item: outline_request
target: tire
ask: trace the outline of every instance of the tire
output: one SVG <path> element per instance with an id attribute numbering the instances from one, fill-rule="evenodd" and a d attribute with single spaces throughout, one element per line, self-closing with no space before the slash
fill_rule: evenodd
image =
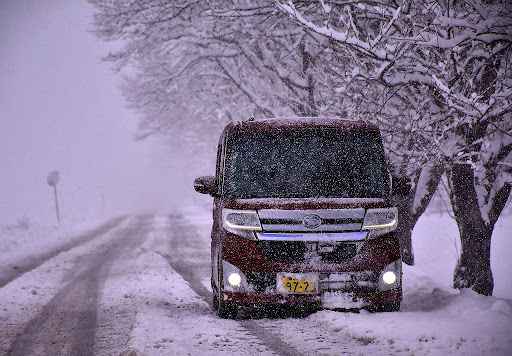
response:
<path id="1" fill-rule="evenodd" d="M 236 303 L 227 303 L 225 302 L 220 298 L 216 295 L 214 295 L 213 303 L 219 317 L 225 319 L 236 319 L 238 312 L 238 307 Z"/>
<path id="2" fill-rule="evenodd" d="M 224 319 L 236 319 L 238 312 L 238 307 L 236 303 L 227 303 L 222 300 L 219 296 L 219 294 L 216 290 L 216 288 L 212 288 L 213 292 L 212 304 L 218 316 Z"/>
<path id="3" fill-rule="evenodd" d="M 213 298 L 212 302 L 213 308 L 216 310 L 214 311 L 218 311 L 218 298 L 215 293 L 214 295 L 213 293 Z"/>

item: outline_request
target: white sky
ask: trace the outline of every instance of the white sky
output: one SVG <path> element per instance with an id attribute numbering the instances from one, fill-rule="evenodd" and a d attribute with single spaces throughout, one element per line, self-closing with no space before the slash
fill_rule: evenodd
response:
<path id="1" fill-rule="evenodd" d="M 91 32 L 91 6 L 84 1 L 0 1 L 0 165 L 0 223 L 14 223 L 23 216 L 32 219 L 55 219 L 53 192 L 45 180 L 51 170 L 58 169 L 61 177 L 58 188 L 61 217 L 75 217 L 98 214 L 102 211 L 101 194 L 105 197 L 105 212 L 109 215 L 156 207 L 168 207 L 171 196 L 169 192 L 172 169 L 165 160 L 165 148 L 153 142 L 135 143 L 132 138 L 138 122 L 135 114 L 128 110 L 118 87 L 120 78 L 110 71 L 108 63 L 101 63 L 101 57 L 108 52 L 108 45 L 96 39 Z"/>

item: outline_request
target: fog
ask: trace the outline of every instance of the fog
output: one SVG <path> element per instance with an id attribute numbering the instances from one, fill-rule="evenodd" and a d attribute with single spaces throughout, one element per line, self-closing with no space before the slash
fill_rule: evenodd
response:
<path id="1" fill-rule="evenodd" d="M 176 195 L 193 187 L 181 178 L 181 165 L 173 159 L 170 148 L 157 139 L 137 143 L 133 138 L 137 125 L 137 116 L 128 109 L 119 89 L 120 77 L 115 75 L 100 58 L 108 53 L 108 44 L 98 41 L 91 32 L 91 6 L 84 1 L 1 1 L 0 7 L 0 160 L 2 168 L 0 178 L 0 223 L 14 223 L 22 218 L 41 220 L 56 219 L 53 192 L 45 180 L 49 172 L 56 169 L 60 174 L 58 192 L 61 216 L 67 218 L 90 216 L 109 216 L 119 214 L 171 209 Z"/>

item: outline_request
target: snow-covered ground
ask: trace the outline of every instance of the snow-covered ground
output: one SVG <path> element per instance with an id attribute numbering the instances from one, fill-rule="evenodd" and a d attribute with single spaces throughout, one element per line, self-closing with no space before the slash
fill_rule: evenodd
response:
<path id="1" fill-rule="evenodd" d="M 73 241 L 74 239 L 79 238 L 81 234 L 97 226 L 103 222 L 99 217 L 83 219 L 63 219 L 60 224 L 54 223 L 46 223 L 24 217 L 20 219 L 15 223 L 0 225 L 0 271 L 10 268 L 15 268 L 17 263 L 52 251 L 57 247 Z"/>
<path id="2" fill-rule="evenodd" d="M 432 355 L 512 355 L 512 308 L 511 263 L 507 255 L 512 246 L 509 232 L 512 225 L 512 217 L 506 217 L 498 223 L 493 240 L 493 268 L 496 296 L 485 297 L 468 290 L 458 291 L 449 287 L 458 247 L 456 226 L 447 215 L 429 214 L 421 218 L 413 234 L 417 266 L 404 266 L 404 300 L 399 313 L 346 313 L 324 310 L 304 318 L 256 319 L 253 327 L 265 329 L 302 354 L 320 355 L 355 354 Z M 194 292 L 180 274 L 173 270 L 165 257 L 172 251 L 169 232 L 173 227 L 172 218 L 163 215 L 154 217 L 152 227 L 141 245 L 129 253 L 129 257 L 116 260 L 103 287 L 99 303 L 95 349 L 99 355 L 109 348 L 135 355 L 239 355 L 274 354 L 242 321 L 218 319 L 203 297 Z M 101 239 L 93 240 L 58 256 L 0 288 L 0 329 L 17 322 L 31 319 L 55 294 L 69 278 L 70 270 L 84 254 L 99 248 L 115 234 L 107 232 Z M 45 226 L 37 224 L 19 224 L 0 228 L 0 270 L 13 267 L 25 256 L 33 256 L 49 251 L 96 225 L 97 221 L 65 222 L 58 226 Z M 183 216 L 195 238 L 194 247 L 179 251 L 192 263 L 209 258 L 209 234 L 211 214 L 206 210 L 192 209 Z M 4 334 L 0 343 L 0 355 L 8 348 L 9 335 Z M 114 333 L 126 333 L 126 341 L 115 337 Z M 129 218 L 120 224 L 126 228 L 134 218 Z M 203 286 L 209 288 L 209 276 L 204 276 Z"/>

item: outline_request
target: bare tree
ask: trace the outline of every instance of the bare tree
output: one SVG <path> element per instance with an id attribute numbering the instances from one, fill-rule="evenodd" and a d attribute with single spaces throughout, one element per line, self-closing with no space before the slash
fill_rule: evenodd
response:
<path id="1" fill-rule="evenodd" d="M 111 42 L 116 49 L 104 58 L 124 77 L 123 92 L 129 104 L 140 116 L 137 137 L 141 139 L 154 135 L 165 135 L 173 146 L 186 150 L 193 159 L 205 156 L 197 153 L 202 147 L 206 153 L 216 144 L 213 132 L 219 132 L 226 122 L 254 117 L 300 116 L 320 116 L 339 112 L 336 103 L 331 103 L 329 82 L 325 79 L 328 75 L 314 68 L 323 66 L 326 39 L 320 36 L 313 36 L 282 14 L 273 1 L 182 1 L 145 0 L 141 1 L 90 1 L 94 6 L 94 31 L 100 39 Z"/>
<path id="2" fill-rule="evenodd" d="M 109 2 L 95 1 L 95 31 L 100 38 L 122 44 L 117 51 L 105 58 L 114 64 L 114 70 L 124 70 L 126 77 L 124 92 L 132 108 L 141 114 L 138 137 L 173 132 L 174 141 L 189 137 L 182 128 L 194 126 L 193 142 L 198 142 L 197 137 L 208 137 L 207 132 L 216 131 L 228 121 L 251 116 L 334 116 L 348 118 L 362 118 L 379 124 L 385 134 L 385 141 L 396 175 L 407 176 L 414 182 L 419 182 L 420 174 L 428 158 L 423 156 L 425 140 L 418 140 L 422 124 L 417 123 L 412 112 L 417 108 L 398 91 L 390 91 L 378 81 L 371 83 L 363 81 L 360 67 L 368 66 L 368 61 L 351 51 L 340 47 L 331 39 L 300 26 L 282 12 L 274 1 L 208 1 L 174 1 L 149 0 L 133 2 L 119 1 Z M 414 194 L 399 203 L 402 218 L 398 233 L 401 237 L 403 258 L 406 263 L 413 264 L 411 233 L 417 219 L 427 205 L 431 195 L 427 194 L 413 215 Z M 431 191 L 420 188 L 415 184 L 414 190 Z M 414 93 L 420 101 L 422 93 Z M 406 113 L 396 116 L 394 111 Z"/>
<path id="3" fill-rule="evenodd" d="M 126 77 L 124 92 L 131 106 L 141 114 L 140 137 L 168 130 L 179 121 L 204 120 L 206 125 L 233 119 L 254 116 L 316 116 L 321 87 L 309 72 L 315 63 L 316 51 L 322 51 L 321 47 L 315 48 L 315 41 L 302 29 L 294 25 L 269 1 L 237 1 L 233 3 L 222 1 L 176 1 L 149 0 L 145 1 L 92 1 L 96 11 L 94 17 L 95 32 L 101 39 L 120 43 L 118 50 L 108 55 L 105 59 L 113 63 L 115 71 L 124 69 Z"/>
<path id="4" fill-rule="evenodd" d="M 294 1 L 280 2 L 280 8 L 304 28 L 329 39 L 341 50 L 350 52 L 357 63 L 357 70 L 350 78 L 380 88 L 388 100 L 382 110 L 382 119 L 392 123 L 391 127 L 411 130 L 410 140 L 404 144 L 407 151 L 419 144 L 419 152 L 430 161 L 436 162 L 431 171 L 437 180 L 441 169 L 437 166 L 443 162 L 451 184 L 451 199 L 462 242 L 462 252 L 454 274 L 454 286 L 460 288 L 469 287 L 482 294 L 492 294 L 493 280 L 490 265 L 490 242 L 494 226 L 510 195 L 512 181 L 509 164 L 512 147 L 511 133 L 512 67 L 512 10 L 509 1 L 454 1 Z M 413 130 L 409 123 L 421 131 Z M 408 116 L 412 120 L 402 120 Z"/>

